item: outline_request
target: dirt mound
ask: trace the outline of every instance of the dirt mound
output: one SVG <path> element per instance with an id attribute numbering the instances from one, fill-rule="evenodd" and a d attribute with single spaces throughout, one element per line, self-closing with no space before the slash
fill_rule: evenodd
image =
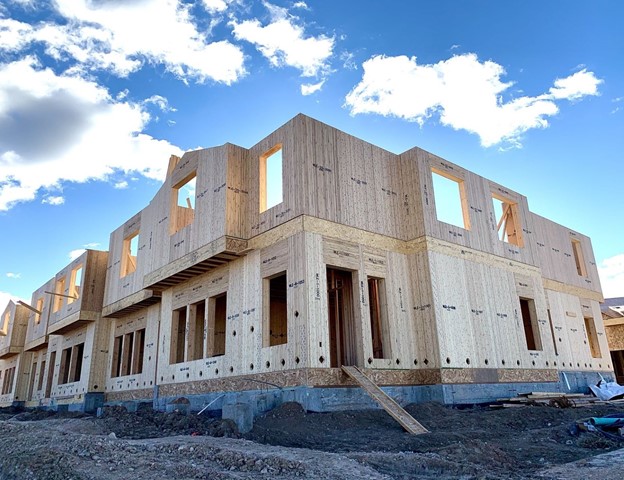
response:
<path id="1" fill-rule="evenodd" d="M 197 436 L 205 435 L 215 437 L 238 437 L 238 431 L 234 421 L 212 418 L 206 415 L 189 414 L 187 415 L 179 412 L 167 413 L 154 411 L 150 408 L 141 408 L 134 412 L 128 412 L 124 407 L 105 407 L 99 421 L 109 433 L 113 433 L 119 438 L 139 439 L 165 437 L 176 435 L 190 435 Z"/>

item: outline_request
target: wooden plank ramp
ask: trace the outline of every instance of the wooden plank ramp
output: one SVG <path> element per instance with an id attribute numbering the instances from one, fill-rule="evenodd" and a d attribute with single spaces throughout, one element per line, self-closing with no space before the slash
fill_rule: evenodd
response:
<path id="1" fill-rule="evenodd" d="M 341 366 L 342 370 L 352 379 L 361 386 L 364 391 L 374 400 L 408 432 L 415 435 L 419 434 L 428 433 L 430 432 L 406 411 L 393 399 L 384 392 L 373 382 L 356 366 Z"/>

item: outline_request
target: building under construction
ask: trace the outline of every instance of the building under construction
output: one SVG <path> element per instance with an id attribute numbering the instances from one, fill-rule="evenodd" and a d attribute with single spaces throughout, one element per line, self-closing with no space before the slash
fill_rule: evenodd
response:
<path id="1" fill-rule="evenodd" d="M 184 396 L 194 409 L 252 403 L 254 412 L 265 410 L 284 400 L 296 400 L 312 411 L 354 407 L 367 402 L 355 380 L 340 367 L 353 366 L 401 402 L 432 400 L 448 403 L 484 402 L 522 390 L 577 391 L 614 373 L 599 307 L 603 299 L 590 238 L 531 212 L 525 196 L 416 147 L 397 155 L 300 114 L 249 149 L 230 144 L 185 153 L 181 158 L 171 157 L 166 180 L 149 204 L 111 233 L 109 252 L 87 251 L 34 293 L 30 304 L 10 305 L 4 313 L 0 340 L 1 404 L 91 409 L 104 403 L 152 402 L 159 409 Z"/>

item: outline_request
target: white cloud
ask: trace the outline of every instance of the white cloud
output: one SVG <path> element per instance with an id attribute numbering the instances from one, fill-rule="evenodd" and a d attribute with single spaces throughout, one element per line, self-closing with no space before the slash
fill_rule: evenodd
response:
<path id="1" fill-rule="evenodd" d="M 41 203 L 44 204 L 48 204 L 54 206 L 64 205 L 65 201 L 64 197 L 60 196 L 48 196 L 43 199 Z"/>
<path id="2" fill-rule="evenodd" d="M 118 189 L 126 189 L 128 186 L 128 182 L 126 181 L 119 181 L 121 182 L 116 182 L 113 186 L 113 188 Z"/>
<path id="3" fill-rule="evenodd" d="M 154 95 L 142 101 L 143 105 L 152 104 L 157 106 L 161 111 L 166 112 L 176 112 L 177 109 L 169 106 L 168 100 L 164 97 L 159 95 Z"/>
<path id="4" fill-rule="evenodd" d="M 298 9 L 309 10 L 309 6 L 303 1 L 298 1 L 294 3 L 293 2 L 292 8 Z"/>
<path id="5" fill-rule="evenodd" d="M 624 297 L 624 253 L 605 259 L 598 266 L 598 270 L 602 287 L 604 298 Z"/>
<path id="6" fill-rule="evenodd" d="M 270 12 L 271 22 L 263 26 L 260 21 L 256 19 L 243 21 L 239 23 L 235 20 L 231 22 L 234 36 L 237 40 L 244 40 L 253 44 L 269 61 L 275 67 L 289 66 L 298 69 L 304 77 L 312 77 L 322 74 L 326 74 L 329 70 L 329 59 L 332 55 L 335 41 L 333 37 L 328 37 L 322 34 L 315 37 L 306 34 L 304 27 L 296 23 L 297 18 L 289 14 L 286 9 L 265 2 L 264 4 Z"/>
<path id="7" fill-rule="evenodd" d="M 231 3 L 231 1 L 221 0 L 201 0 L 204 6 L 208 12 L 222 12 L 226 10 L 228 6 L 228 3 Z"/>
<path id="8" fill-rule="evenodd" d="M 91 242 L 84 245 L 83 246 L 88 249 L 93 249 L 101 245 L 100 244 L 100 243 L 95 242 Z"/>
<path id="9" fill-rule="evenodd" d="M 563 79 L 557 79 L 548 93 L 533 97 L 524 96 L 505 101 L 502 96 L 514 83 L 500 80 L 505 74 L 504 68 L 492 61 L 480 62 L 475 54 L 463 54 L 432 64 L 419 65 L 415 57 L 399 56 L 395 57 L 375 56 L 363 63 L 363 78 L 347 95 L 345 104 L 353 114 L 372 113 L 397 117 L 423 124 L 437 113 L 442 124 L 476 134 L 480 137 L 481 144 L 486 147 L 505 142 L 519 146 L 519 139 L 523 133 L 532 128 L 546 128 L 548 124 L 547 118 L 558 113 L 557 100 L 577 100 L 585 96 L 598 94 L 598 85 L 603 82 L 591 72 L 583 70 Z"/>
<path id="10" fill-rule="evenodd" d="M 47 54 L 58 60 L 72 59 L 79 63 L 74 68 L 78 70 L 104 69 L 124 77 L 141 67 L 144 62 L 162 65 L 181 79 L 202 82 L 209 80 L 231 84 L 245 74 L 243 53 L 240 48 L 225 40 L 211 42 L 206 35 L 198 30 L 190 13 L 192 5 L 176 0 L 136 0 L 124 1 L 56 0 L 55 7 L 66 20 L 63 24 L 41 23 L 34 26 L 8 19 L 0 19 L 0 49 L 18 51 L 32 43 L 42 43 Z M 206 2 L 216 8 L 225 2 Z"/>
<path id="11" fill-rule="evenodd" d="M 13 279 L 20 279 L 21 277 L 21 273 L 7 272 L 6 275 L 6 277 Z"/>
<path id="12" fill-rule="evenodd" d="M 76 259 L 82 255 L 84 252 L 85 254 L 86 249 L 82 248 L 84 249 L 79 249 L 71 250 L 68 254 L 70 261 L 72 261 Z"/>
<path id="13" fill-rule="evenodd" d="M 325 82 L 325 80 L 321 80 L 320 82 L 313 84 L 302 84 L 301 87 L 301 93 L 305 96 L 310 95 L 316 92 L 321 90 L 322 87 Z"/>
<path id="14" fill-rule="evenodd" d="M 115 101 L 104 88 L 91 81 L 75 76 L 55 74 L 52 70 L 40 67 L 34 58 L 27 57 L 16 62 L 0 65 L 0 211 L 7 210 L 15 203 L 34 199 L 41 190 L 54 188 L 65 182 L 84 182 L 95 179 L 103 180 L 113 173 L 138 173 L 150 178 L 163 179 L 166 172 L 166 159 L 172 154 L 181 154 L 180 149 L 165 141 L 155 139 L 142 132 L 151 118 L 139 103 Z"/>

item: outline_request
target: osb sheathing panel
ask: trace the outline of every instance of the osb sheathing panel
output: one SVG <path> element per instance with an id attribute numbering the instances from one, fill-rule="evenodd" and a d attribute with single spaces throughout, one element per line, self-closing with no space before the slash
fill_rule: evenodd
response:
<path id="1" fill-rule="evenodd" d="M 552 322 L 554 327 L 558 356 L 556 357 L 557 367 L 562 370 L 589 371 L 599 370 L 600 371 L 611 372 L 612 368 L 604 326 L 601 319 L 600 306 L 595 300 L 581 299 L 575 296 L 562 292 L 558 292 L 546 289 Z M 592 358 L 585 327 L 584 316 L 588 316 L 595 325 L 600 352 L 600 358 Z M 590 307 L 584 309 L 583 305 Z"/>
<path id="2" fill-rule="evenodd" d="M 11 406 L 14 401 L 22 402 L 26 400 L 28 393 L 30 373 L 30 369 L 32 364 L 32 353 L 28 352 L 23 352 L 18 355 L 14 355 L 5 359 L 0 360 L 0 372 L 2 372 L 2 385 L 9 370 L 14 367 L 13 380 L 9 387 L 9 391 L 5 394 L 0 396 L 0 406 Z"/>
<path id="3" fill-rule="evenodd" d="M 105 388 L 107 395 L 122 391 L 151 388 L 155 385 L 157 357 L 157 351 L 160 317 L 160 305 L 152 305 L 134 313 L 116 319 L 104 320 L 110 324 L 110 329 L 107 341 L 111 354 L 107 357 L 104 368 Z M 141 373 L 112 377 L 114 359 L 112 354 L 114 346 L 115 338 L 145 328 L 143 352 L 143 367 Z M 133 348 L 138 348 L 135 343 Z"/>
<path id="4" fill-rule="evenodd" d="M 114 392 L 107 392 L 105 395 L 105 402 L 121 402 L 125 401 L 146 400 L 152 400 L 154 393 L 154 388 L 144 388 L 142 389 L 137 389 L 124 391 Z"/>
<path id="5" fill-rule="evenodd" d="M 52 292 L 56 292 L 56 283 L 65 278 L 65 287 L 61 294 L 66 295 L 72 295 L 72 279 L 73 273 L 78 267 L 82 266 L 82 276 L 78 299 L 72 299 L 46 294 L 53 297 L 62 298 L 62 303 L 59 309 L 55 312 L 53 307 L 49 315 L 48 326 L 48 333 L 52 333 L 61 326 L 65 327 L 81 320 L 94 321 L 99 315 L 102 309 L 107 268 L 108 252 L 89 250 L 73 261 L 56 275 Z M 54 298 L 50 301 L 54 306 Z"/>
<path id="6" fill-rule="evenodd" d="M 29 311 L 28 324 L 25 342 L 26 349 L 30 345 L 34 345 L 44 341 L 47 336 L 48 319 L 52 306 L 53 296 L 45 293 L 45 291 L 54 291 L 54 279 L 50 279 L 49 281 L 37 289 L 33 294 L 31 300 L 30 305 L 36 308 L 40 298 L 44 307 L 41 310 L 41 315 L 37 315 L 35 312 Z"/>
<path id="7" fill-rule="evenodd" d="M 0 355 L 6 355 L 21 352 L 23 348 L 28 324 L 29 310 L 23 306 L 10 301 L 0 317 L 0 321 L 5 329 L 4 334 L 0 336 Z M 9 319 L 7 325 L 3 325 L 7 318 L 7 314 Z"/>
<path id="8" fill-rule="evenodd" d="M 609 326 L 605 327 L 605 331 L 608 342 L 609 349 L 613 351 L 620 350 L 624 350 L 624 325 L 618 325 L 614 326 Z"/>

